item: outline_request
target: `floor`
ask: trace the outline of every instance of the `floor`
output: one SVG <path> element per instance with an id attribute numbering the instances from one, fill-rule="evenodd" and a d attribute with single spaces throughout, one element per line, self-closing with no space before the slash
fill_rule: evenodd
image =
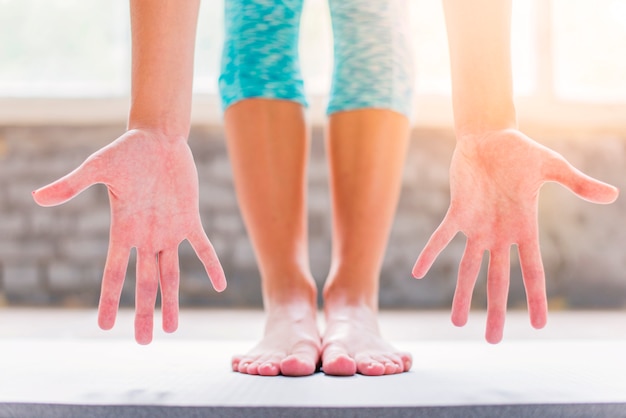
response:
<path id="1" fill-rule="evenodd" d="M 381 326 L 385 335 L 398 347 L 412 352 L 415 362 L 411 372 L 393 376 L 334 378 L 319 373 L 305 378 L 247 376 L 231 372 L 229 366 L 231 354 L 248 349 L 262 332 L 263 316 L 259 311 L 196 310 L 182 311 L 179 331 L 169 335 L 157 330 L 152 345 L 139 347 L 132 339 L 132 311 L 122 311 L 115 328 L 105 333 L 96 327 L 96 312 L 92 310 L 57 310 L 1 309 L 0 317 L 0 417 L 205 417 L 455 417 L 519 416 L 626 417 L 626 312 L 552 312 L 547 329 L 538 331 L 531 329 L 525 312 L 512 312 L 508 315 L 504 342 L 494 346 L 483 341 L 484 313 L 474 311 L 466 328 L 456 328 L 450 325 L 447 312 L 381 312 Z"/>

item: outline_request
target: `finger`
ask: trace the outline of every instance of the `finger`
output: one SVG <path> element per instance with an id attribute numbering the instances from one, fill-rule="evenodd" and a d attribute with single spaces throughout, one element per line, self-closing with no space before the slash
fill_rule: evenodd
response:
<path id="1" fill-rule="evenodd" d="M 480 270 L 483 255 L 483 251 L 480 245 L 475 244 L 474 241 L 468 239 L 464 253 L 459 266 L 458 278 L 452 306 L 452 321 L 455 326 L 463 326 L 467 323 L 472 297 L 473 290 Z"/>
<path id="2" fill-rule="evenodd" d="M 594 203 L 606 204 L 614 202 L 617 198 L 619 193 L 618 188 L 593 178 L 583 173 L 568 162 L 562 157 L 558 155 L 549 165 L 547 176 L 547 180 L 560 183 L 581 198 Z"/>
<path id="3" fill-rule="evenodd" d="M 203 264 L 215 290 L 219 292 L 223 291 L 226 287 L 226 279 L 221 265 L 213 247 L 201 226 L 196 231 L 190 234 L 187 238 L 196 253 Z"/>
<path id="4" fill-rule="evenodd" d="M 449 243 L 459 230 L 449 221 L 449 217 L 447 214 L 442 222 L 432 235 L 424 248 L 418 257 L 412 271 L 413 276 L 416 278 L 423 278 L 426 274 L 440 253 Z"/>
<path id="5" fill-rule="evenodd" d="M 80 166 L 70 173 L 52 183 L 37 190 L 32 193 L 35 201 L 42 206 L 53 206 L 61 204 L 71 199 L 93 184 L 97 183 L 96 178 L 97 170 L 91 165 L 89 158 Z"/>
<path id="6" fill-rule="evenodd" d="M 158 275 L 156 254 L 141 249 L 137 249 L 137 274 L 136 293 L 135 334 L 135 338 L 138 343 L 144 345 L 150 343 L 152 339 L 153 327 L 153 318 L 157 292 L 158 288 Z"/>
<path id="7" fill-rule="evenodd" d="M 179 280 L 180 275 L 179 270 L 179 265 L 178 248 L 170 250 L 165 250 L 159 253 L 159 276 L 161 291 L 162 317 L 162 327 L 165 332 L 174 332 L 178 326 L 179 302 L 178 304 Z"/>
<path id="8" fill-rule="evenodd" d="M 545 282 L 545 275 L 538 243 L 536 239 L 534 241 L 522 243 L 518 247 L 518 251 L 524 284 L 527 295 L 527 300 L 531 325 L 537 329 L 543 328 L 547 322 L 547 310 L 548 312 Z"/>
<path id="9" fill-rule="evenodd" d="M 487 287 L 488 309 L 487 316 L 486 339 L 488 342 L 494 344 L 500 342 L 502 338 L 505 319 L 509 286 L 510 262 L 510 249 L 507 247 L 497 249 L 491 251 L 490 256 Z"/>
<path id="10" fill-rule="evenodd" d="M 120 297 L 122 290 L 128 264 L 130 249 L 117 244 L 112 239 L 109 246 L 102 282 L 98 315 L 98 323 L 101 329 L 108 330 L 114 326 L 119 305 Z"/>

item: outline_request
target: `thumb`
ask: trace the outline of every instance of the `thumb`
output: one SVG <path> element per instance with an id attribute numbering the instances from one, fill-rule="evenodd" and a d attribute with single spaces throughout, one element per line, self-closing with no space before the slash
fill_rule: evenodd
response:
<path id="1" fill-rule="evenodd" d="M 614 202 L 619 195 L 619 191 L 616 187 L 593 178 L 585 174 L 573 166 L 562 157 L 551 167 L 548 173 L 547 180 L 557 182 L 564 186 L 581 198 L 593 203 L 606 204 Z"/>
<path id="2" fill-rule="evenodd" d="M 88 159 L 80 166 L 70 173 L 52 183 L 32 192 L 35 202 L 42 206 L 53 206 L 61 204 L 71 199 L 96 182 L 95 179 L 95 172 Z"/>

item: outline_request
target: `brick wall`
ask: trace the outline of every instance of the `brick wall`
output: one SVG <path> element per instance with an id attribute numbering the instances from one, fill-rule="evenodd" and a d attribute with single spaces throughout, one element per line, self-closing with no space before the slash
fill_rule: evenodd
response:
<path id="1" fill-rule="evenodd" d="M 108 239 L 109 216 L 106 189 L 100 185 L 91 188 L 70 202 L 56 208 L 40 208 L 32 201 L 31 191 L 64 174 L 79 164 L 88 155 L 118 136 L 123 130 L 122 126 L 94 127 L 0 127 L 0 303 L 14 305 L 96 306 Z M 580 200 L 559 186 L 548 185 L 543 188 L 540 203 L 541 242 L 551 306 L 581 308 L 626 308 L 626 198 L 623 194 L 612 206 L 598 206 Z M 404 174 L 402 195 L 384 264 L 381 285 L 381 306 L 387 308 L 448 308 L 454 291 L 456 271 L 464 245 L 464 237 L 458 236 L 442 254 L 425 280 L 412 280 L 410 272 L 416 257 L 430 234 L 439 223 L 448 205 L 448 166 L 454 142 L 451 132 L 418 130 L 414 133 Z M 228 289 L 220 295 L 213 291 L 202 267 L 187 243 L 180 245 L 181 305 L 186 306 L 261 307 L 259 276 L 252 251 L 239 214 L 222 132 L 219 127 L 194 127 L 189 141 L 197 162 L 201 185 L 200 196 L 201 214 L 205 228 L 223 264 L 229 283 Z M 573 139 L 553 136 L 541 141 L 562 153 L 583 171 L 617 185 L 626 193 L 626 138 L 604 135 Z M 309 177 L 310 254 L 314 276 L 321 287 L 329 266 L 330 252 L 330 227 L 327 171 L 321 130 L 314 130 Z M 518 262 L 513 258 L 510 306 L 523 306 L 525 299 Z M 133 305 L 134 257 L 130 264 L 122 299 L 122 305 Z M 485 265 L 478 282 L 474 302 L 479 308 L 485 305 Z"/>

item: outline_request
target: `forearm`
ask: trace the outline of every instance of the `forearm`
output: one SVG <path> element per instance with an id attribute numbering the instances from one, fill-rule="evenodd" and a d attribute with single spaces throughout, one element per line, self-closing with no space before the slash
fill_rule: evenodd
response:
<path id="1" fill-rule="evenodd" d="M 513 98 L 512 76 L 510 52 L 510 26 L 511 0 L 443 0 L 448 36 L 451 67 L 453 106 L 457 136 L 488 130 L 516 128 L 517 124 Z"/>
<path id="2" fill-rule="evenodd" d="M 128 124 L 129 129 L 145 128 L 161 130 L 169 136 L 182 136 L 186 138 L 189 132 L 190 122 L 195 36 L 199 4 L 199 0 L 161 0 L 157 1 L 147 0 L 131 0 L 132 68 L 131 105 Z"/>

